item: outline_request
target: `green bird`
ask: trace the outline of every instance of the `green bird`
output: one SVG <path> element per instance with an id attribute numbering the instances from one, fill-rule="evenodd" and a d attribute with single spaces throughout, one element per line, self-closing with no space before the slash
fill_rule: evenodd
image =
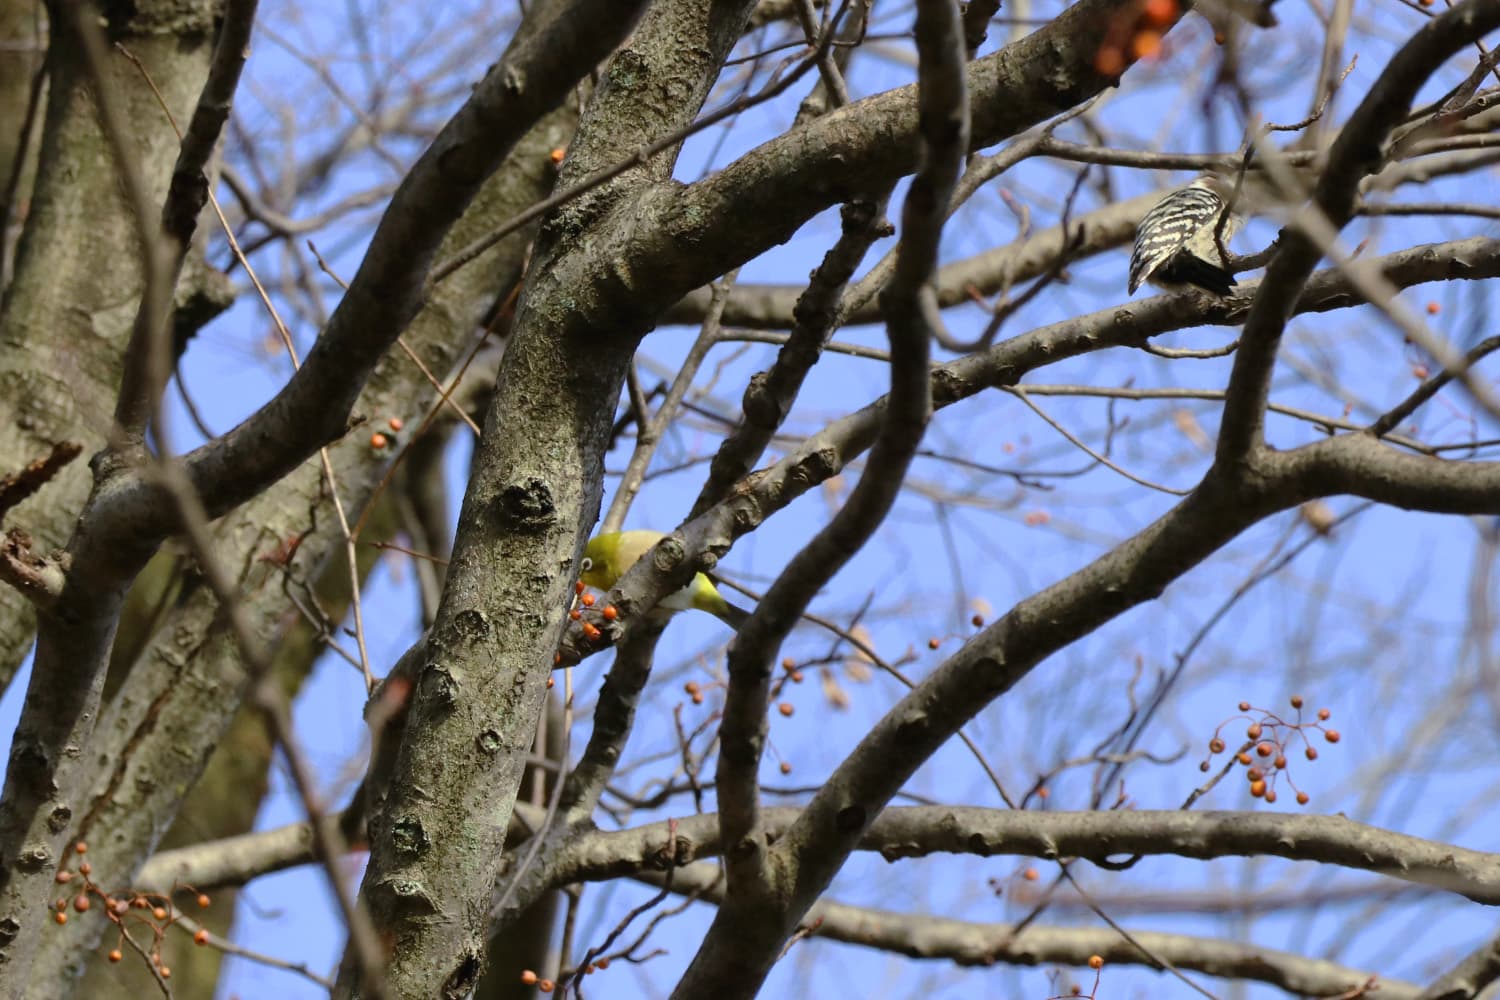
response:
<path id="1" fill-rule="evenodd" d="M 647 530 L 632 530 L 599 535 L 590 540 L 585 550 L 581 580 L 586 585 L 604 591 L 612 589 L 621 576 L 665 536 L 659 532 Z M 667 615 L 683 610 L 696 609 L 713 614 L 737 631 L 749 617 L 749 612 L 727 601 L 704 573 L 698 572 L 688 585 L 662 599 L 657 607 L 658 614 L 664 608 Z"/>

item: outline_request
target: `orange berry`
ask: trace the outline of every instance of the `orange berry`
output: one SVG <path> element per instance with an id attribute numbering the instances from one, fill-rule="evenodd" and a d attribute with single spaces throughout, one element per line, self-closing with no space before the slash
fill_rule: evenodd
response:
<path id="1" fill-rule="evenodd" d="M 581 611 L 575 608 L 569 611 L 569 618 L 573 621 L 578 621 L 581 619 L 582 615 Z"/>
<path id="2" fill-rule="evenodd" d="M 538 982 L 539 978 L 535 972 L 529 969 L 521 971 L 520 980 L 523 985 L 534 985 Z"/>
<path id="3" fill-rule="evenodd" d="M 404 427 L 404 420 L 398 416 L 393 416 L 388 419 L 387 424 L 389 428 L 392 432 L 400 432 Z"/>
<path id="4" fill-rule="evenodd" d="M 1096 970 L 1101 969 L 1104 963 L 1102 956 L 1096 954 L 1089 956 L 1088 965 L 1091 969 Z"/>
<path id="5" fill-rule="evenodd" d="M 782 664 L 783 669 L 787 671 L 792 671 L 796 665 L 796 661 L 789 657 L 783 659 Z"/>
<path id="6" fill-rule="evenodd" d="M 71 881 L 72 877 L 72 873 L 64 870 L 59 870 L 55 876 L 55 881 L 60 884 L 65 884 Z"/>
<path id="7" fill-rule="evenodd" d="M 1209 748 L 1212 754 L 1216 754 L 1224 751 L 1226 747 L 1222 739 L 1216 737 L 1210 740 Z"/>
<path id="8" fill-rule="evenodd" d="M 1278 769 L 1285 769 L 1287 765 L 1287 760 L 1284 754 L 1278 754 L 1273 762 L 1273 766 Z"/>
<path id="9" fill-rule="evenodd" d="M 1236 755 L 1236 760 L 1242 765 L 1248 767 L 1251 763 L 1251 759 L 1248 753 L 1241 752 Z"/>
<path id="10" fill-rule="evenodd" d="M 1265 792 L 1264 799 L 1267 803 L 1274 804 L 1277 798 L 1275 790 L 1268 788 Z"/>
<path id="11" fill-rule="evenodd" d="M 1107 77 L 1116 77 L 1123 73 L 1126 67 L 1123 53 L 1118 47 L 1111 45 L 1103 45 L 1097 52 L 1094 61 L 1094 69 L 1099 75 Z"/>
<path id="12" fill-rule="evenodd" d="M 784 775 L 789 775 L 792 770 L 792 765 L 787 762 L 782 762 L 779 766 L 780 772 Z"/>
<path id="13" fill-rule="evenodd" d="M 1325 721 L 1330 718 L 1331 714 L 1330 710 L 1326 708 L 1320 708 L 1317 713 L 1317 718 L 1321 721 Z"/>
<path id="14" fill-rule="evenodd" d="M 54 921 L 59 925 L 65 925 L 68 920 L 67 914 L 62 912 L 58 912 L 54 914 Z"/>
<path id="15" fill-rule="evenodd" d="M 1214 40 L 1216 44 L 1221 46 L 1227 43 L 1227 36 L 1222 32 L 1216 32 L 1214 36 Z"/>
<path id="16" fill-rule="evenodd" d="M 79 865 L 79 873 L 85 876 L 89 875 L 92 870 L 91 864 L 86 861 Z"/>
<path id="17" fill-rule="evenodd" d="M 168 914 L 166 909 L 160 906 L 153 908 L 152 915 L 157 921 L 165 920 Z"/>
<path id="18" fill-rule="evenodd" d="M 550 161 L 555 165 L 561 164 L 566 155 L 566 147 L 558 147 L 551 150 L 549 154 Z"/>
<path id="19" fill-rule="evenodd" d="M 1433 5 L 1434 0 L 1418 0 L 1419 4 L 1424 7 L 1429 7 Z"/>
<path id="20" fill-rule="evenodd" d="M 607 957 L 600 957 L 595 963 L 595 965 L 598 969 L 603 970 L 608 968 L 611 960 Z"/>
<path id="21" fill-rule="evenodd" d="M 1414 378 L 1425 379 L 1430 373 L 1428 366 L 1421 364 L 1414 364 L 1411 369 Z"/>
<path id="22" fill-rule="evenodd" d="M 1263 797 L 1266 793 L 1266 785 L 1264 781 L 1255 781 L 1250 786 L 1250 794 L 1254 797 L 1258 798 Z"/>
<path id="23" fill-rule="evenodd" d="M 1238 710 L 1242 712 L 1246 712 L 1251 709 L 1251 705 L 1247 702 L 1242 701 L 1238 705 Z"/>
<path id="24" fill-rule="evenodd" d="M 74 850 L 81 855 L 86 853 L 88 848 L 86 842 L 80 841 L 74 845 Z"/>
<path id="25" fill-rule="evenodd" d="M 684 692 L 690 695 L 698 693 L 702 689 L 698 682 L 694 681 L 689 681 L 684 684 Z"/>
<path id="26" fill-rule="evenodd" d="M 1314 747 L 1310 746 L 1306 748 L 1305 753 L 1306 758 L 1310 761 L 1316 760 L 1318 757 L 1318 750 Z"/>
<path id="27" fill-rule="evenodd" d="M 1207 760 L 1200 762 L 1199 769 L 1202 772 L 1207 773 L 1210 769 L 1210 765 Z"/>
<path id="28" fill-rule="evenodd" d="M 1330 729 L 1325 732 L 1324 736 L 1326 741 L 1331 744 L 1339 742 L 1341 737 L 1339 731 L 1334 729 Z"/>
<path id="29" fill-rule="evenodd" d="M 792 682 L 800 684 L 804 679 L 803 673 L 799 670 L 795 670 L 790 673 L 789 677 Z"/>
<path id="30" fill-rule="evenodd" d="M 54 905 L 57 911 L 62 911 L 66 910 L 68 904 L 66 899 L 57 899 Z"/>
<path id="31" fill-rule="evenodd" d="M 544 994 L 550 994 L 555 988 L 553 981 L 546 979 L 542 979 L 536 984 L 538 991 Z"/>
<path id="32" fill-rule="evenodd" d="M 929 639 L 927 644 L 930 650 L 935 650 L 939 648 L 941 640 L 935 637 Z"/>
<path id="33" fill-rule="evenodd" d="M 371 435 L 370 442 L 371 447 L 378 450 L 386 448 L 389 442 L 389 440 L 386 435 L 380 432 L 376 432 Z"/>
<path id="34" fill-rule="evenodd" d="M 591 607 L 596 603 L 596 599 L 595 595 L 588 593 L 581 595 L 580 602 L 586 607 Z"/>
<path id="35" fill-rule="evenodd" d="M 591 623 L 585 622 L 582 626 L 582 630 L 585 636 L 592 641 L 601 637 L 601 631 Z"/>
<path id="36" fill-rule="evenodd" d="M 602 615 L 605 620 L 610 621 L 614 621 L 618 619 L 619 612 L 614 605 L 606 605 L 602 610 Z"/>
<path id="37" fill-rule="evenodd" d="M 704 702 L 704 695 L 701 693 L 695 693 L 691 696 L 691 700 L 694 705 L 702 705 Z"/>
<path id="38" fill-rule="evenodd" d="M 1171 24 L 1179 17 L 1180 9 L 1177 0 L 1146 0 L 1142 13 L 1145 21 L 1153 27 L 1162 28 Z"/>
<path id="39" fill-rule="evenodd" d="M 555 679 L 549 676 L 547 680 L 546 687 L 549 690 L 553 689 L 555 683 Z"/>
<path id="40" fill-rule="evenodd" d="M 118 949 L 114 949 L 109 952 L 107 956 L 108 960 L 112 963 L 117 963 L 121 961 L 123 957 L 122 952 Z"/>
<path id="41" fill-rule="evenodd" d="M 1310 796 L 1304 792 L 1298 792 L 1296 799 L 1299 805 L 1307 805 L 1310 800 Z"/>
<path id="42" fill-rule="evenodd" d="M 1159 54 L 1162 48 L 1163 40 L 1160 32 L 1153 30 L 1144 30 L 1135 34 L 1131 42 L 1131 55 L 1134 60 L 1148 59 Z"/>
<path id="43" fill-rule="evenodd" d="M 1028 868 L 1023 871 L 1022 876 L 1025 881 L 1036 882 L 1039 878 L 1039 874 L 1035 868 Z"/>
<path id="44" fill-rule="evenodd" d="M 200 929 L 194 933 L 193 938 L 195 944 L 202 946 L 207 945 L 209 941 L 209 932 L 205 929 Z"/>
<path id="45" fill-rule="evenodd" d="M 158 968 L 160 976 L 164 979 L 169 979 L 173 973 L 168 966 L 163 965 Z"/>
<path id="46" fill-rule="evenodd" d="M 585 589 L 585 584 L 581 581 L 576 581 L 574 587 L 575 594 L 582 594 Z"/>
<path id="47" fill-rule="evenodd" d="M 971 624 L 976 628 L 982 628 L 984 625 L 984 617 L 979 614 L 975 614 L 971 619 Z"/>
<path id="48" fill-rule="evenodd" d="M 1256 746 L 1256 754 L 1262 758 L 1271 756 L 1274 751 L 1274 747 L 1271 743 L 1263 741 Z"/>
<path id="49" fill-rule="evenodd" d="M 87 895 L 81 894 L 73 900 L 73 907 L 76 911 L 81 913 L 86 912 L 91 908 L 92 903 L 90 899 Z"/>
<path id="50" fill-rule="evenodd" d="M 785 717 L 789 717 L 793 715 L 795 710 L 793 705 L 787 702 L 783 702 L 778 705 L 778 711 Z"/>
<path id="51" fill-rule="evenodd" d="M 1291 706 L 1295 709 L 1301 709 L 1304 703 L 1303 698 L 1299 695 L 1292 695 L 1290 701 Z"/>
<path id="52" fill-rule="evenodd" d="M 1260 723 L 1252 723 L 1247 729 L 1247 737 L 1252 740 L 1257 739 L 1262 735 L 1263 729 Z"/>
<path id="53" fill-rule="evenodd" d="M 1050 790 L 1047 786 L 1042 786 L 1037 789 L 1037 794 L 1039 798 L 1044 799 L 1048 798 L 1050 795 Z"/>
<path id="54" fill-rule="evenodd" d="M 1247 779 L 1253 783 L 1264 778 L 1264 773 L 1259 767 L 1250 767 L 1246 773 Z"/>

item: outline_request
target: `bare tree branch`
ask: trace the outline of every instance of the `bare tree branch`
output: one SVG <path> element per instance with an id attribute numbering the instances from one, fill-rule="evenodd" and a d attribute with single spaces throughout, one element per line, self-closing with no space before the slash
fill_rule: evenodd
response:
<path id="1" fill-rule="evenodd" d="M 578 0 L 545 9 L 550 20 L 512 46 L 412 169 L 392 199 L 347 292 L 302 367 L 279 394 L 242 425 L 184 457 L 187 470 L 211 514 L 221 513 L 283 476 L 317 448 L 344 433 L 348 413 L 368 373 L 420 307 L 426 271 L 442 239 L 482 183 L 526 130 L 569 93 L 579 74 L 593 67 L 630 29 L 644 4 L 592 6 L 596 0 Z M 161 526 L 152 490 L 142 483 L 100 510 L 112 518 Z"/>
<path id="2" fill-rule="evenodd" d="M 150 415 L 155 411 L 171 367 L 163 334 L 172 300 L 171 291 L 179 282 L 199 215 L 209 197 L 208 161 L 223 131 L 248 53 L 258 0 L 235 0 L 226 4 L 207 77 L 184 136 L 174 120 L 170 123 L 182 142 L 160 218 L 160 235 L 145 229 L 142 241 L 147 273 L 146 282 L 124 357 L 124 369 L 115 413 L 116 439 L 110 447 L 127 452 L 142 447 Z M 127 178 L 136 167 L 125 154 L 123 144 L 117 143 Z M 146 68 L 127 53 L 159 96 Z M 110 107 L 101 92 L 101 115 L 108 121 Z M 144 230 L 149 224 L 149 213 L 140 218 Z M 162 100 L 163 112 L 171 119 L 170 107 Z"/>
<path id="3" fill-rule="evenodd" d="M 660 183 L 671 174 L 676 151 L 669 150 L 552 212 L 538 237 L 511 341 L 502 358 L 485 434 L 478 444 L 442 599 L 419 667 L 403 739 L 386 790 L 370 811 L 371 858 L 362 889 L 380 930 L 399 944 L 387 975 L 396 993 L 464 992 L 478 980 L 488 939 L 488 916 L 508 822 L 541 706 L 576 566 L 600 503 L 602 462 L 624 373 L 644 328 L 628 304 L 600 318 L 573 304 L 590 286 L 567 284 L 568 270 L 597 256 L 596 232 L 608 230 L 611 212 L 645 183 Z M 558 184 L 562 189 L 694 120 L 750 12 L 750 0 L 709 5 L 669 1 L 652 5 L 596 92 L 568 152 Z M 482 780 L 453 782 L 450 767 L 463 760 Z M 355 994 L 359 987 L 346 967 L 336 995 Z"/>
<path id="4" fill-rule="evenodd" d="M 688 517 L 695 517 L 722 499 L 730 487 L 754 467 L 774 433 L 781 425 L 804 380 L 839 323 L 839 302 L 861 260 L 875 240 L 886 233 L 889 225 L 885 220 L 886 198 L 853 201 L 842 207 L 842 234 L 810 278 L 792 310 L 795 320 L 788 338 L 771 369 L 751 379 L 744 393 L 742 421 L 721 445 L 710 466 L 709 473 Z"/>
<path id="5" fill-rule="evenodd" d="M 824 427 L 783 459 L 749 477 L 737 492 L 659 544 L 671 553 L 644 558 L 620 578 L 608 599 L 628 621 L 635 607 L 651 607 L 683 584 L 689 567 L 709 570 L 734 541 L 813 487 L 837 474 L 874 443 L 886 403 L 882 398 Z M 1241 282 L 1236 298 L 1210 300 L 1197 296 L 1163 295 L 1036 328 L 977 353 L 933 367 L 931 373 L 933 406 L 940 409 L 989 389 L 1014 385 L 1033 371 L 1063 360 L 1110 347 L 1141 347 L 1153 337 L 1170 331 L 1208 325 L 1232 325 L 1241 321 L 1262 283 Z M 1478 280 L 1500 275 L 1500 240 L 1480 237 L 1418 247 L 1377 258 L 1370 263 L 1399 288 L 1448 279 Z M 1326 311 L 1362 304 L 1353 285 L 1337 267 L 1318 272 L 1307 283 L 1294 308 L 1298 314 Z M 612 634 L 607 628 L 600 639 L 586 641 L 578 630 L 570 631 L 560 653 L 562 663 L 571 663 L 601 650 Z"/>
<path id="6" fill-rule="evenodd" d="M 1107 928 L 1065 928 L 972 923 L 928 914 L 905 914 L 843 904 L 824 899 L 816 902 L 800 924 L 810 935 L 924 959 L 941 959 L 963 966 L 987 967 L 998 964 L 1086 966 L 1096 954 L 1108 964 L 1156 966 L 1157 957 L 1178 969 L 1275 985 L 1292 995 L 1335 998 L 1349 995 L 1375 981 L 1382 997 L 1415 1000 L 1419 987 L 1400 980 L 1383 978 L 1326 961 L 1235 942 L 1146 931 L 1131 931 L 1131 937 L 1151 955 Z M 703 866 L 692 866 L 673 872 L 674 892 L 698 891 L 702 898 L 720 902 L 723 888 L 712 885 L 717 873 Z M 652 875 L 641 880 L 660 885 L 664 876 Z"/>
<path id="7" fill-rule="evenodd" d="M 787 565 L 737 635 L 728 655 L 729 689 L 720 730 L 721 745 L 717 773 L 721 834 L 726 845 L 729 897 L 672 996 L 755 995 L 785 937 L 781 874 L 768 866 L 759 810 L 758 771 L 766 734 L 772 664 L 781 644 L 816 593 L 869 540 L 892 507 L 932 413 L 932 395 L 927 373 L 930 344 L 941 322 L 929 282 L 936 267 L 942 231 L 969 137 L 969 98 L 965 82 L 962 26 L 954 0 L 930 0 L 917 5 L 916 32 L 919 58 L 918 113 L 923 159 L 905 200 L 895 271 L 883 294 L 891 351 L 891 393 L 867 466 L 844 507 Z"/>
<path id="8" fill-rule="evenodd" d="M 1417 995 L 1417 1000 L 1478 1000 L 1495 981 L 1500 980 L 1500 936 L 1488 941 L 1445 973 Z"/>
<path id="9" fill-rule="evenodd" d="M 1382 166 L 1384 140 L 1409 111 L 1417 91 L 1452 54 L 1500 24 L 1500 4 L 1489 0 L 1468 0 L 1427 23 L 1396 54 L 1335 140 L 1312 197 L 1312 205 L 1337 229 L 1350 220 L 1356 203 L 1359 182 Z M 1278 237 L 1278 251 L 1268 267 L 1261 294 L 1255 297 L 1235 359 L 1218 442 L 1217 461 L 1236 464 L 1262 443 L 1265 404 L 1281 335 L 1299 294 L 1320 257 L 1317 241 L 1294 225 Z"/>
<path id="10" fill-rule="evenodd" d="M 1146 810 L 1077 813 L 1000 810 L 957 806 L 889 807 L 872 825 L 857 847 L 892 861 L 947 852 L 985 857 L 1011 855 L 1042 859 L 1105 858 L 1116 854 L 1171 855 L 1198 859 L 1266 855 L 1292 860 L 1324 862 L 1462 896 L 1485 905 L 1500 905 L 1500 856 L 1415 837 L 1334 816 L 1257 812 Z M 555 853 L 545 880 L 548 888 L 651 871 L 663 862 L 662 844 L 673 839 L 672 857 L 685 862 L 722 855 L 716 814 L 703 814 L 615 831 L 580 828 Z M 135 880 L 139 889 L 164 890 L 177 881 L 205 889 L 244 884 L 258 877 L 314 861 L 308 824 L 299 822 L 260 832 L 164 851 L 152 857 Z M 765 828 L 772 837 L 782 835 L 802 812 L 798 807 L 765 808 Z M 543 808 L 518 802 L 512 833 L 523 834 L 543 817 Z"/>
<path id="11" fill-rule="evenodd" d="M 486 177 L 537 118 L 567 95 L 578 77 L 593 67 L 629 29 L 641 6 L 580 0 L 549 11 L 558 19 L 553 29 L 525 39 L 495 68 L 414 169 L 395 198 L 350 290 L 306 363 L 280 395 L 239 428 L 183 460 L 193 490 L 212 516 L 262 490 L 339 432 L 371 368 L 420 306 L 423 272 L 439 241 Z M 126 471 L 106 464 L 69 553 L 85 573 L 71 572 L 63 594 L 67 614 L 42 616 L 36 661 L 0 806 L 1 918 L 27 930 L 6 943 L 9 959 L 0 970 L 0 984 L 25 982 L 42 917 L 34 910 L 73 816 L 81 771 L 76 753 L 93 731 L 105 665 L 125 587 L 176 520 L 170 493 L 145 470 Z"/>
<path id="12" fill-rule="evenodd" d="M 643 192 L 637 203 L 644 223 L 613 233 L 588 259 L 576 259 L 557 279 L 575 289 L 580 317 L 608 317 L 619 309 L 614 297 L 624 293 L 642 315 L 653 321 L 686 294 L 787 238 L 821 209 L 885 189 L 916 166 L 918 121 L 914 85 L 867 98 L 824 116 L 793 133 L 767 142 L 718 172 L 688 186 L 664 185 Z M 1094 56 L 1124 0 L 1080 0 L 1034 33 L 996 53 L 969 63 L 967 87 L 972 96 L 971 144 L 976 148 L 990 145 L 1078 105 L 1114 82 L 1093 69 Z M 629 262 L 628 268 L 613 267 L 609 281 L 595 281 L 598 260 Z M 726 309 L 725 323 L 739 324 L 738 316 Z"/>

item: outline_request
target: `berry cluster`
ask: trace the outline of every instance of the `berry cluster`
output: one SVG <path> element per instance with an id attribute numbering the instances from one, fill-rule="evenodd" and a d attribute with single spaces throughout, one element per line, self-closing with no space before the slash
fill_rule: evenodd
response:
<path id="1" fill-rule="evenodd" d="M 1183 15 L 1180 0 L 1141 0 L 1122 11 L 1112 22 L 1095 56 L 1094 67 L 1101 76 L 1118 77 L 1130 65 L 1139 60 L 1154 57 L 1162 51 L 1164 33 Z"/>
<path id="2" fill-rule="evenodd" d="M 386 423 L 390 433 L 379 431 L 373 432 L 369 440 L 370 448 L 374 451 L 378 452 L 399 446 L 399 439 L 394 436 L 404 429 L 404 420 L 397 416 L 391 416 Z"/>
<path id="3" fill-rule="evenodd" d="M 1244 767 L 1251 795 L 1268 803 L 1277 802 L 1276 783 L 1283 777 L 1292 788 L 1299 805 L 1307 805 L 1311 798 L 1298 788 L 1289 773 L 1287 751 L 1300 741 L 1304 758 L 1314 762 L 1320 754 L 1309 735 L 1309 731 L 1321 733 L 1324 741 L 1330 744 L 1338 743 L 1341 737 L 1338 730 L 1324 725 L 1332 715 L 1328 708 L 1318 708 L 1313 721 L 1303 721 L 1302 714 L 1304 699 L 1299 695 L 1292 695 L 1289 703 L 1296 712 L 1296 720 L 1288 721 L 1269 709 L 1256 708 L 1248 702 L 1239 702 L 1239 714 L 1221 723 L 1209 743 L 1210 756 L 1200 763 L 1200 771 L 1210 771 L 1212 757 L 1228 750 L 1222 734 L 1225 727 L 1239 720 L 1250 720 L 1246 730 L 1247 742 L 1234 755 L 1234 763 Z"/>
<path id="4" fill-rule="evenodd" d="M 87 914 L 98 904 L 100 911 L 118 930 L 118 939 L 106 958 L 112 963 L 122 961 L 123 947 L 127 940 L 145 955 L 160 979 L 170 979 L 171 968 L 162 963 L 161 948 L 166 932 L 183 918 L 168 895 L 130 890 L 118 893 L 107 893 L 91 880 L 92 865 L 83 857 L 87 854 L 87 843 L 80 841 L 73 845 L 71 857 L 79 859 L 76 870 L 68 870 L 65 862 L 54 878 L 59 886 L 77 886 L 76 895 L 57 899 L 53 905 L 55 924 L 67 925 L 69 908 L 79 914 Z M 211 902 L 210 896 L 183 885 L 181 890 L 193 896 L 198 908 L 207 908 Z M 150 947 L 139 945 L 131 934 L 132 928 L 150 930 L 152 937 Z M 210 944 L 210 932 L 200 928 L 193 933 L 194 942 L 200 946 Z"/>
<path id="5" fill-rule="evenodd" d="M 520 982 L 525 985 L 535 986 L 540 993 L 551 994 L 558 985 L 551 979 L 540 978 L 535 971 L 528 969 L 522 972 L 520 976 Z M 606 956 L 602 956 L 577 971 L 574 975 L 589 975 L 607 969 L 611 963 L 611 959 Z"/>
<path id="6" fill-rule="evenodd" d="M 574 584 L 574 603 L 568 614 L 571 621 L 578 622 L 583 618 L 584 610 L 593 608 L 597 600 L 594 594 L 585 592 L 586 588 L 582 580 Z M 593 622 L 584 621 L 581 626 L 581 631 L 591 642 L 599 639 L 602 632 Z M 614 622 L 619 618 L 618 609 L 611 605 L 605 605 L 599 613 L 605 621 Z"/>

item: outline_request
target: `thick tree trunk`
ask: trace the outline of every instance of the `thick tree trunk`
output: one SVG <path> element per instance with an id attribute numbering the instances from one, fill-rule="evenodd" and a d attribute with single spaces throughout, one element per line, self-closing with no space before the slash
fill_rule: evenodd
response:
<path id="1" fill-rule="evenodd" d="M 226 732 L 244 695 L 246 682 L 240 651 L 221 623 L 213 596 L 201 585 L 170 612 L 119 693 L 102 714 L 92 753 L 101 764 L 91 803 L 75 826 L 73 836 L 90 840 L 90 860 L 101 882 L 125 884 L 155 848 L 158 839 Z M 262 641 L 274 645 L 288 625 L 284 584 L 313 577 L 344 544 L 319 462 L 315 458 L 266 493 L 223 518 L 214 530 L 218 551 L 228 564 L 241 568 L 241 601 Z M 403 338 L 434 372 L 449 373 L 471 343 L 480 319 L 518 280 L 532 231 L 515 234 L 437 287 Z M 459 248 L 547 194 L 556 176 L 548 152 L 568 143 L 577 111 L 562 107 L 529 132 L 478 195 L 445 244 Z M 436 393 L 404 352 L 395 351 L 379 364 L 356 408 L 378 423 L 398 415 L 413 432 Z M 351 522 L 367 504 L 384 475 L 384 461 L 370 453 L 367 434 L 354 435 L 328 449 Z M 78 936 L 69 946 L 52 934 L 43 946 L 55 960 L 44 964 L 42 977 L 62 977 L 47 990 L 62 992 L 69 980 L 67 951 L 98 938 Z M 294 538 L 302 539 L 286 566 L 274 557 Z"/>
<path id="2" fill-rule="evenodd" d="M 119 171 L 101 130 L 82 54 L 63 32 L 53 31 L 48 99 L 36 179 L 16 257 L 14 276 L 0 313 L 0 473 L 14 471 L 65 439 L 80 442 L 88 455 L 102 447 L 110 427 L 121 375 L 121 355 L 130 334 L 142 283 L 136 219 L 123 196 Z M 108 36 L 138 58 L 179 121 L 190 116 L 205 77 L 212 49 L 216 4 L 210 0 L 143 0 L 135 4 L 109 4 Z M 180 142 L 141 71 L 117 51 L 110 53 L 104 73 L 129 120 L 124 123 L 154 205 L 164 201 Z M 75 462 L 35 497 L 9 514 L 7 524 L 26 528 L 43 551 L 66 542 L 92 482 L 87 462 Z M 0 587 L 0 683 L 8 682 L 31 644 L 35 616 L 16 590 Z"/>

